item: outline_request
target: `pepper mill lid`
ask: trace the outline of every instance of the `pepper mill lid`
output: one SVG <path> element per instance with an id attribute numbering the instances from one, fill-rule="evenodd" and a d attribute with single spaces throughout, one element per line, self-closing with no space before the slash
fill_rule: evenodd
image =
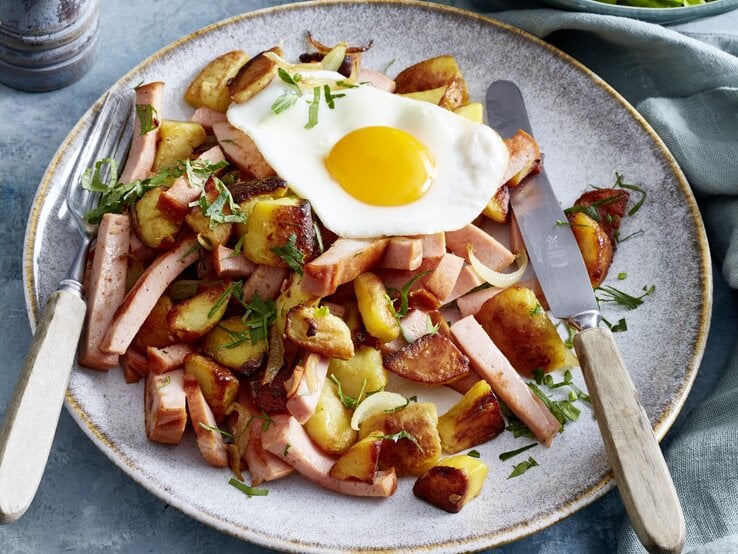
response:
<path id="1" fill-rule="evenodd" d="M 0 82 L 16 89 L 27 91 L 50 91 L 68 86 L 83 76 L 92 66 L 98 41 L 99 29 L 99 0 L 1 0 L 0 5 Z"/>

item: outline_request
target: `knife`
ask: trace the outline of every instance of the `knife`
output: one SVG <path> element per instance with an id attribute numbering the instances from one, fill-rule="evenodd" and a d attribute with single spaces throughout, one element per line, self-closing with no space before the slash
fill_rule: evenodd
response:
<path id="1" fill-rule="evenodd" d="M 600 326 L 601 314 L 579 248 L 570 227 L 558 222 L 567 221 L 544 170 L 529 177 L 516 187 L 510 187 L 510 202 L 523 238 L 529 257 L 553 315 L 570 323 L 577 331 L 573 342 L 585 379 L 595 415 L 603 438 L 607 455 L 628 514 L 639 539 L 649 552 L 681 552 L 685 536 L 685 525 L 682 510 L 668 469 L 646 414 L 640 403 L 628 371 L 609 329 Z M 533 136 L 521 91 L 511 81 L 496 81 L 488 88 L 486 102 L 489 124 L 504 138 L 512 137 L 520 128 Z"/>

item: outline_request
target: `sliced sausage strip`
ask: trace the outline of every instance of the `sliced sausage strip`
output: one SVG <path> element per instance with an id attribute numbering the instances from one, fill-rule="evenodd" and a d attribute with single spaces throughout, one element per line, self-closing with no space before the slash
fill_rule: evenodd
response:
<path id="1" fill-rule="evenodd" d="M 540 442 L 549 447 L 555 435 L 562 426 L 551 413 L 534 395 L 517 372 L 497 347 L 473 316 L 468 316 L 451 326 L 451 333 L 461 349 L 470 359 L 472 367 L 478 375 L 488 382 L 496 394 L 520 420 L 526 424 Z"/>
<path id="2" fill-rule="evenodd" d="M 386 471 L 378 471 L 373 483 L 369 484 L 364 482 L 354 481 L 345 481 L 329 477 L 329 471 L 336 461 L 317 448 L 311 440 L 304 429 L 294 417 L 285 415 L 272 416 L 272 421 L 269 426 L 262 434 L 262 446 L 268 451 L 276 455 L 291 465 L 307 478 L 326 488 L 342 494 L 357 496 L 380 497 L 392 496 L 397 486 L 397 479 L 394 469 Z"/>
<path id="3" fill-rule="evenodd" d="M 330 359 L 314 353 L 309 353 L 306 357 L 304 364 L 305 369 L 296 393 L 287 400 L 286 406 L 287 410 L 300 424 L 304 424 L 315 412 L 320 395 L 326 379 Z"/>
<path id="4" fill-rule="evenodd" d="M 89 277 L 88 306 L 85 329 L 79 363 L 87 367 L 102 370 L 110 369 L 118 365 L 119 358 L 118 354 L 100 351 L 100 345 L 117 309 L 123 300 L 125 293 L 125 287 L 128 262 L 130 223 L 127 215 L 107 213 L 103 216 L 99 226 L 98 237 Z"/>
<path id="5" fill-rule="evenodd" d="M 468 255 L 468 245 L 473 248 L 474 254 L 481 263 L 495 271 L 499 271 L 511 265 L 515 259 L 515 255 L 495 239 L 477 226 L 470 224 L 459 230 L 445 233 L 447 247 L 453 253 L 469 262 Z"/>
<path id="6" fill-rule="evenodd" d="M 423 240 L 419 238 L 399 237 L 391 237 L 378 267 L 412 271 L 418 269 L 423 261 Z"/>
<path id="7" fill-rule="evenodd" d="M 388 244 L 389 239 L 349 239 L 339 238 L 322 254 L 317 258 L 304 266 L 304 274 L 302 284 L 303 291 L 323 297 L 334 293 L 339 285 L 349 282 L 368 269 L 380 260 Z"/>
<path id="8" fill-rule="evenodd" d="M 264 449 L 262 445 L 262 427 L 264 424 L 264 420 L 259 418 L 255 418 L 250 425 L 248 441 L 244 455 L 251 478 L 252 486 L 257 486 L 266 481 L 273 481 L 284 477 L 294 472 L 294 468 L 279 457 Z"/>
<path id="9" fill-rule="evenodd" d="M 178 444 L 183 436 L 187 421 L 187 416 L 184 386 L 184 370 L 179 369 L 158 376 L 152 372 L 147 375 L 145 389 L 145 420 L 147 436 L 152 441 L 168 444 Z"/>
<path id="10" fill-rule="evenodd" d="M 357 79 L 358 83 L 367 83 L 376 88 L 391 93 L 395 92 L 396 85 L 395 81 L 391 79 L 383 73 L 378 71 L 366 68 L 362 68 L 359 73 Z"/>
<path id="11" fill-rule="evenodd" d="M 159 133 L 159 121 L 154 121 L 153 129 L 141 135 L 141 122 L 137 114 L 134 118 L 133 136 L 128 157 L 124 168 L 118 180 L 123 183 L 128 183 L 148 177 L 152 169 L 155 158 Z M 156 119 L 163 113 L 163 96 L 164 82 L 152 82 L 136 88 L 136 106 L 143 106 L 150 105 L 154 110 L 152 117 Z"/>
<path id="12" fill-rule="evenodd" d="M 228 159 L 247 175 L 255 179 L 261 179 L 275 175 L 274 171 L 264 158 L 250 137 L 226 121 L 213 122 L 212 129 L 220 145 Z"/>
<path id="13" fill-rule="evenodd" d="M 285 268 L 275 267 L 264 265 L 258 265 L 246 282 L 243 287 L 243 298 L 248 302 L 254 295 L 258 295 L 262 299 L 274 299 L 279 293 L 283 282 L 287 275 L 289 270 Z"/>
<path id="14" fill-rule="evenodd" d="M 189 121 L 201 124 L 208 134 L 212 133 L 214 124 L 220 122 L 224 122 L 228 120 L 225 114 L 211 109 L 206 106 L 202 106 L 197 108 L 191 117 Z"/>
<path id="15" fill-rule="evenodd" d="M 171 250 L 160 255 L 146 270 L 126 296 L 117 311 L 113 320 L 107 330 L 100 347 L 102 351 L 123 355 L 159 298 L 184 269 L 199 259 L 200 254 L 196 238 L 191 237 L 181 241 Z"/>
<path id="16" fill-rule="evenodd" d="M 189 354 L 195 351 L 192 345 L 185 343 L 178 343 L 160 348 L 151 346 L 147 347 L 146 355 L 147 365 L 148 369 L 157 374 L 165 373 L 183 366 L 184 358 Z"/>
<path id="17" fill-rule="evenodd" d="M 217 276 L 222 279 L 243 279 L 251 276 L 258 266 L 246 258 L 241 254 L 236 253 L 234 250 L 223 245 L 219 245 L 213 250 L 212 257 L 212 264 Z"/>
<path id="18" fill-rule="evenodd" d="M 218 428 L 212 411 L 207 403 L 196 378 L 192 375 L 186 374 L 184 378 L 184 389 L 186 396 L 187 404 L 193 428 L 196 434 L 197 445 L 203 457 L 208 464 L 214 467 L 227 467 L 228 463 L 227 452 L 222 434 L 213 429 Z"/>

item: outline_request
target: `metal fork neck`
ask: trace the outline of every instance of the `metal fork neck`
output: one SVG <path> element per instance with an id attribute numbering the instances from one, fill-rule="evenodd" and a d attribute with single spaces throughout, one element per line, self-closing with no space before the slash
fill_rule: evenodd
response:
<path id="1" fill-rule="evenodd" d="M 72 280 L 81 283 L 83 279 L 84 275 L 87 258 L 88 248 L 91 241 L 89 237 L 83 235 L 82 240 L 82 244 L 77 252 L 68 272 L 67 280 Z"/>

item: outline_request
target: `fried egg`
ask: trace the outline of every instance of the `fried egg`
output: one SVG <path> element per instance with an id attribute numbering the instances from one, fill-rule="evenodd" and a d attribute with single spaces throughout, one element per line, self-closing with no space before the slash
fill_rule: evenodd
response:
<path id="1" fill-rule="evenodd" d="M 308 200 L 324 225 L 339 236 L 349 238 L 428 234 L 459 229 L 478 216 L 499 187 L 508 161 L 508 150 L 498 134 L 487 126 L 473 122 L 435 105 L 392 94 L 367 85 L 346 87 L 340 74 L 326 71 L 300 72 L 298 87 L 279 77 L 245 103 L 232 105 L 227 112 L 228 121 L 252 139 L 268 163 L 296 194 Z"/>

